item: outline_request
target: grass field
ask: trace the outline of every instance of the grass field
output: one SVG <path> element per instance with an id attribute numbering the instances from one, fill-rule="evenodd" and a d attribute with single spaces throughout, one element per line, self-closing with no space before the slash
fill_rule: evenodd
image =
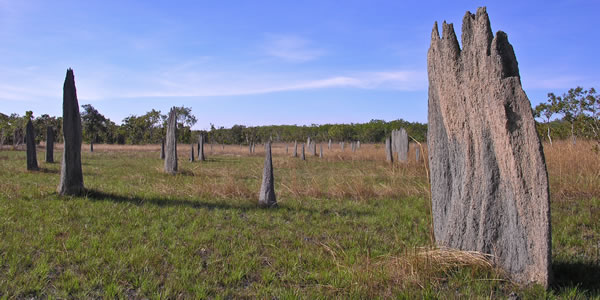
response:
<path id="1" fill-rule="evenodd" d="M 39 172 L 26 172 L 25 151 L 0 150 L 0 298 L 231 298 L 441 298 L 504 298 L 514 293 L 523 299 L 556 298 L 600 298 L 600 154 L 592 152 L 592 145 L 581 141 L 577 146 L 559 142 L 545 148 L 551 186 L 552 209 L 554 285 L 547 291 L 539 286 L 521 286 L 509 281 L 480 254 L 432 248 L 430 208 L 426 167 L 421 161 L 391 167 L 385 160 L 382 145 L 364 145 L 354 154 L 348 144 L 342 153 L 336 143 L 331 151 L 324 145 L 325 159 L 307 155 L 307 161 L 290 157 L 293 149 L 286 155 L 284 145 L 276 145 L 273 151 L 278 209 L 259 209 L 256 205 L 262 175 L 263 147 L 257 146 L 255 155 L 248 155 L 248 147 L 207 145 L 205 151 L 209 161 L 189 163 L 189 145 L 179 145 L 179 175 L 170 176 L 162 172 L 163 161 L 158 158 L 159 146 L 120 146 L 96 145 L 92 154 L 85 145 L 82 162 L 87 195 L 83 197 L 59 197 L 56 192 L 61 164 L 43 163 L 43 149 L 38 150 Z M 61 152 L 55 152 L 55 160 L 60 161 Z"/>

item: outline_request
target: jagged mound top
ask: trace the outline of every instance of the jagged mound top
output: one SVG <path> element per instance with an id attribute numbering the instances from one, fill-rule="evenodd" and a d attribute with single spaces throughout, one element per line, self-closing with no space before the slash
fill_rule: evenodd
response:
<path id="1" fill-rule="evenodd" d="M 69 86 L 70 88 L 71 86 L 73 87 L 75 86 L 74 75 L 73 69 L 68 67 L 64 84 L 65 87 Z"/>
<path id="2" fill-rule="evenodd" d="M 450 61 L 458 61 L 467 57 L 470 59 L 487 56 L 493 58 L 493 64 L 491 65 L 484 62 L 483 67 L 487 67 L 501 78 L 512 77 L 519 77 L 518 63 L 515 56 L 513 48 L 508 41 L 507 34 L 502 31 L 498 31 L 495 36 L 493 35 L 488 14 L 485 7 L 480 7 L 474 15 L 468 10 L 463 18 L 461 40 L 463 48 L 461 49 L 454 30 L 453 23 L 442 22 L 442 34 L 440 38 L 437 22 L 434 22 L 431 37 L 430 51 L 434 52 L 439 52 Z"/>

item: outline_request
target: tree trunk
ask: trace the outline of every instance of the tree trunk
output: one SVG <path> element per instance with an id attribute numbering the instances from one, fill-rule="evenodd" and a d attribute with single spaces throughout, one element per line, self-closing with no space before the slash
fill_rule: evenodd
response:
<path id="1" fill-rule="evenodd" d="M 4 128 L 0 133 L 0 150 L 3 146 L 5 141 L 5 135 Z"/>
<path id="2" fill-rule="evenodd" d="M 576 143 L 576 138 L 574 134 L 574 122 L 571 122 L 571 126 L 572 140 L 572 144 L 575 145 Z"/>

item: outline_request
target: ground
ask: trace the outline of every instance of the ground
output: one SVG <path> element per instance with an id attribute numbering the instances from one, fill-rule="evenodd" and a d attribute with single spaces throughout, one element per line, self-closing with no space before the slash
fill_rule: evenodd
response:
<path id="1" fill-rule="evenodd" d="M 548 291 L 539 286 L 522 286 L 509 281 L 480 254 L 433 248 L 426 164 L 422 162 L 388 165 L 382 145 L 364 145 L 357 151 L 324 148 L 326 158 L 308 155 L 306 161 L 291 157 L 292 149 L 286 154 L 284 145 L 275 144 L 273 160 L 278 208 L 263 209 L 256 206 L 265 156 L 258 145 L 254 155 L 247 155 L 247 147 L 206 145 L 206 162 L 189 162 L 189 145 L 179 145 L 179 175 L 164 174 L 158 146 L 117 146 L 95 145 L 94 154 L 84 150 L 82 158 L 86 195 L 79 197 L 61 197 L 56 194 L 61 163 L 43 163 L 43 147 L 38 148 L 39 172 L 26 171 L 25 151 L 5 149 L 0 152 L 0 298 L 242 298 L 505 298 L 512 294 L 524 299 L 600 296 L 600 154 L 593 152 L 591 144 L 580 142 L 576 147 L 564 142 L 545 146 L 551 187 L 554 285 Z M 55 160 L 60 162 L 61 147 L 55 151 Z"/>

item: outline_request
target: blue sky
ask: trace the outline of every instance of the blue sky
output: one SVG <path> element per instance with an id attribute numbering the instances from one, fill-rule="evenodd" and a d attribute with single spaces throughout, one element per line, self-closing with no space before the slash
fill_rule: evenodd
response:
<path id="1" fill-rule="evenodd" d="M 400 118 L 411 121 L 427 122 L 427 87 L 426 56 L 434 21 L 452 22 L 459 32 L 465 11 L 474 12 L 478 6 L 487 6 L 493 31 L 505 30 L 516 53 L 524 89 L 534 105 L 545 100 L 548 92 L 561 93 L 574 86 L 600 88 L 600 80 L 597 30 L 600 26 L 600 1 L 508 1 L 486 2 L 462 1 L 186 1 L 70 1 L 0 0 L 0 113 L 22 113 L 33 109 L 35 117 L 45 113 L 58 116 L 62 113 L 62 86 L 66 69 L 71 66 L 74 70 L 80 105 L 89 103 L 117 123 L 130 114 L 140 115 L 154 108 L 165 112 L 173 105 L 191 107 L 198 120 L 195 129 L 208 129 L 211 122 L 217 126 L 285 124 L 306 124 L 366 122 L 372 119 L 394 120 Z"/>

